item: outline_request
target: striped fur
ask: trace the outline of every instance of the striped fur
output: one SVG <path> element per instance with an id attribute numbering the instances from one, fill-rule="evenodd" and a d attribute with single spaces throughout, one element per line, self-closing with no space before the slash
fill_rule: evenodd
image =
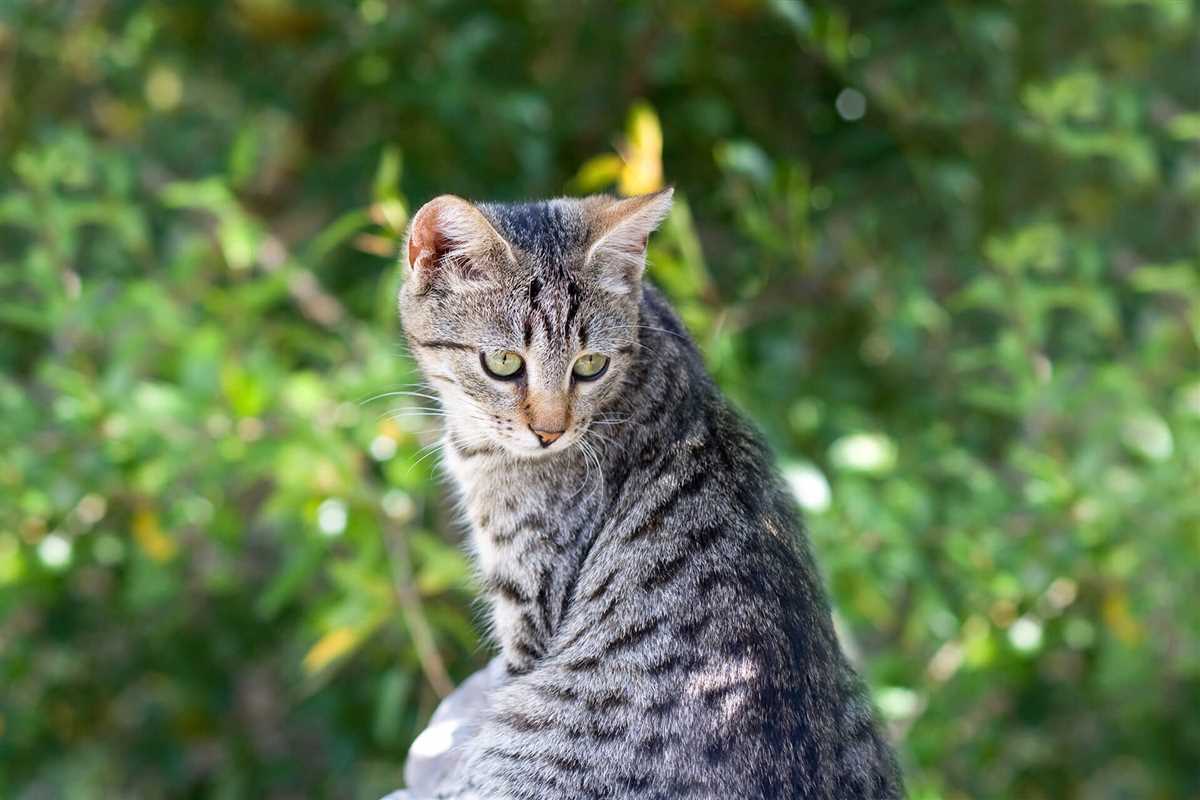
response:
<path id="1" fill-rule="evenodd" d="M 472 206 L 508 244 L 494 262 L 470 265 L 489 285 L 471 290 L 438 288 L 438 274 L 420 276 L 425 292 L 402 291 L 401 314 L 410 343 L 448 410 L 446 462 L 461 498 L 508 674 L 467 752 L 465 771 L 436 797 L 540 800 L 555 798 L 756 798 L 896 798 L 903 794 L 898 771 L 857 677 L 839 650 L 822 586 L 793 506 L 760 439 L 720 396 L 684 328 L 658 292 L 640 282 L 640 265 L 630 271 L 629 242 L 640 247 L 666 208 L 631 210 L 606 197 L 509 206 Z M 523 434 L 523 394 L 556 391 L 572 421 L 561 447 L 534 448 Z M 522 352 L 530 368 L 526 387 L 489 380 L 478 366 L 478 351 L 492 346 Z M 610 355 L 610 372 L 594 386 L 570 383 L 569 363 L 584 350 Z M 626 249 L 606 255 L 596 241 L 625 224 L 614 238 Z M 413 269 L 439 269 L 427 259 Z"/>

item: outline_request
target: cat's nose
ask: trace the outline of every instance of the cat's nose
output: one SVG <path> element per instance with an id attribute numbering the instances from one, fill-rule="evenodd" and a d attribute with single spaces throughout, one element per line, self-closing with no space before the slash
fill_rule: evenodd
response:
<path id="1" fill-rule="evenodd" d="M 530 429 L 538 439 L 542 448 L 548 447 L 561 437 L 565 430 L 540 430 L 530 425 Z"/>

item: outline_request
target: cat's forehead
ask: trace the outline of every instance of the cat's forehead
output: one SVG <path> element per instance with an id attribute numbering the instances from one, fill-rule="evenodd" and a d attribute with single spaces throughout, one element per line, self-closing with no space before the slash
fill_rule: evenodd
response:
<path id="1" fill-rule="evenodd" d="M 480 205 L 481 209 L 503 237 L 526 257 L 526 266 L 536 273 L 549 269 L 562 269 L 571 266 L 570 262 L 578 257 L 590 239 L 590 230 L 587 218 L 579 202 L 566 199 L 555 199 L 536 202 Z"/>
<path id="2" fill-rule="evenodd" d="M 502 291 L 472 295 L 472 314 L 479 324 L 491 327 L 501 339 L 518 341 L 541 358 L 568 358 L 575 346 L 587 340 L 586 328 L 604 328 L 603 321 L 621 314 L 625 299 L 599 289 L 583 263 L 587 249 L 594 239 L 587 204 L 571 199 L 557 199 L 534 202 L 505 204 L 491 203 L 477 206 L 500 235 L 512 246 L 516 269 L 497 277 Z"/>

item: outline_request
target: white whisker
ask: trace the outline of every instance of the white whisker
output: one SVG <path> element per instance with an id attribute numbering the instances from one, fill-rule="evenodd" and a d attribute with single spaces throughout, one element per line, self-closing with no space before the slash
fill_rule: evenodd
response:
<path id="1" fill-rule="evenodd" d="M 377 394 L 359 402 L 360 406 L 383 398 L 400 396 L 415 397 L 437 402 L 440 402 L 441 398 L 436 395 L 422 392 L 401 390 L 399 391 L 391 391 Z"/>

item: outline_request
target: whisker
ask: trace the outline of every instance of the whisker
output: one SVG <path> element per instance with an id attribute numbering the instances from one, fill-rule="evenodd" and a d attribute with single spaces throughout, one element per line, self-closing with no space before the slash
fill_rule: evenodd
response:
<path id="1" fill-rule="evenodd" d="M 648 325 L 640 323 L 617 323 L 612 325 L 589 331 L 589 335 L 598 334 L 606 331 L 626 329 L 638 329 L 654 331 L 665 333 L 686 340 L 687 337 L 675 331 L 659 326 Z"/>
<path id="2" fill-rule="evenodd" d="M 398 391 L 391 391 L 377 394 L 359 402 L 360 406 L 381 399 L 389 397 L 403 396 L 416 397 L 433 401 L 440 401 L 441 398 L 435 395 L 416 391 L 411 391 L 402 390 Z"/>
<path id="3" fill-rule="evenodd" d="M 602 419 L 593 419 L 593 424 L 606 425 L 613 425 L 625 423 L 633 419 L 632 415 L 626 417 L 615 419 L 604 418 Z"/>
<path id="4" fill-rule="evenodd" d="M 655 331 L 665 333 L 685 341 L 689 341 L 688 337 L 675 331 L 661 327 L 655 326 L 651 326 L 640 324 L 633 326 L 637 329 Z"/>
<path id="5" fill-rule="evenodd" d="M 429 419 L 432 420 L 444 420 L 448 418 L 448 415 L 440 413 L 423 413 L 419 412 L 413 413 L 406 413 L 402 410 L 395 412 L 387 413 L 380 416 L 380 420 L 386 419 L 394 421 L 401 420 Z"/>
<path id="6" fill-rule="evenodd" d="M 376 417 L 379 419 L 396 414 L 414 413 L 419 414 L 429 414 L 444 415 L 448 414 L 447 410 L 441 407 L 431 407 L 416 405 L 398 405 L 381 413 Z"/>
<path id="7" fill-rule="evenodd" d="M 591 476 L 592 462 L 589 453 L 590 447 L 588 442 L 581 436 L 577 443 L 584 458 L 585 473 L 575 491 L 571 496 L 572 502 L 577 498 L 589 481 Z"/>
<path id="8" fill-rule="evenodd" d="M 597 472 L 598 479 L 592 491 L 588 496 L 588 499 L 595 495 L 596 491 L 600 490 L 604 483 L 604 474 L 599 455 L 591 444 L 581 438 L 580 443 L 585 445 L 584 452 L 589 465 L 588 469 L 585 473 L 585 480 L 590 477 L 590 462 L 594 460 Z"/>
<path id="9" fill-rule="evenodd" d="M 619 442 L 611 436 L 599 432 L 590 428 L 587 432 L 614 447 L 620 450 L 623 450 Z"/>
<path id="10" fill-rule="evenodd" d="M 446 442 L 444 437 L 418 451 L 418 458 L 410 465 L 406 475 L 412 471 L 419 464 L 426 459 L 444 449 Z"/>
<path id="11" fill-rule="evenodd" d="M 657 349 L 653 348 L 641 341 L 621 338 L 616 338 L 610 339 L 605 336 L 605 344 L 611 343 L 618 347 L 624 346 L 635 347 L 641 350 L 645 350 L 654 356 L 659 358 L 659 353 Z M 603 334 L 594 334 L 597 336 L 603 336 Z"/>

